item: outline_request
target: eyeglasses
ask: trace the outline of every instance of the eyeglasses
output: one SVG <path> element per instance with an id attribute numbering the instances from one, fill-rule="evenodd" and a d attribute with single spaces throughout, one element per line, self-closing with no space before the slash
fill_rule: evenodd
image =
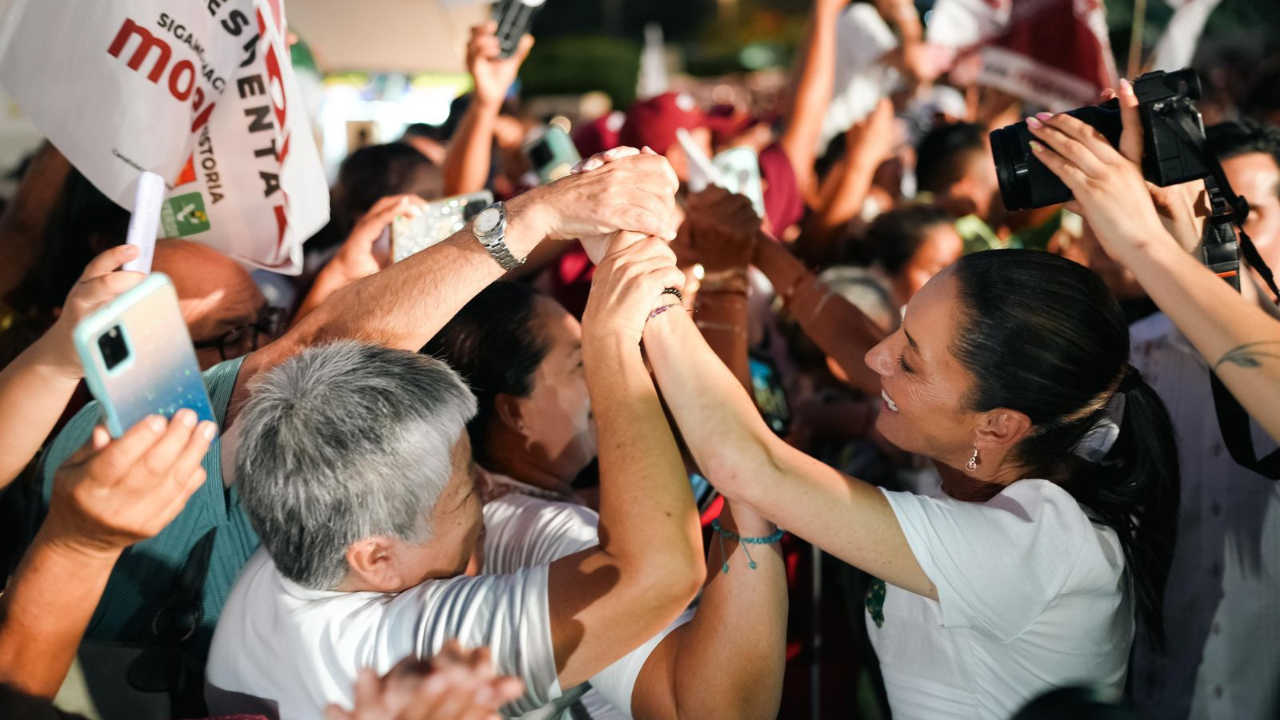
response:
<path id="1" fill-rule="evenodd" d="M 216 348 L 222 360 L 237 358 L 256 350 L 278 337 L 286 327 L 288 313 L 286 309 L 278 307 L 264 306 L 253 323 L 237 327 L 214 339 L 197 341 L 192 344 L 197 350 L 201 349 Z"/>

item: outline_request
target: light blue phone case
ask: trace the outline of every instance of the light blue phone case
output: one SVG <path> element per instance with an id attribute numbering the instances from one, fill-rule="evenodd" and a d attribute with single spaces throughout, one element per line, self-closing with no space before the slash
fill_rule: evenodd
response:
<path id="1" fill-rule="evenodd" d="M 100 405 L 103 419 L 112 437 L 117 438 L 143 418 L 156 413 L 170 419 L 180 408 L 193 409 L 200 420 L 215 420 L 189 334 L 181 314 L 175 289 L 167 276 L 161 273 L 152 273 L 140 283 L 81 321 L 74 330 L 74 342 L 84 367 L 87 384 Z M 108 370 L 98 340 L 114 328 L 119 328 L 128 351 L 127 357 Z"/>

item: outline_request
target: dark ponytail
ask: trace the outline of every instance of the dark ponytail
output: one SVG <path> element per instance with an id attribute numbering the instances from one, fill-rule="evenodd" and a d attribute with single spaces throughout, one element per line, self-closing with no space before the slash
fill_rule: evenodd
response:
<path id="1" fill-rule="evenodd" d="M 474 458 L 483 465 L 491 462 L 488 446 L 488 432 L 491 419 L 495 416 L 497 396 L 503 394 L 526 398 L 533 390 L 535 373 L 551 349 L 551 344 L 538 320 L 538 301 L 543 295 L 528 285 L 510 282 L 497 282 L 487 287 L 468 303 L 420 351 L 446 362 L 466 381 L 477 399 L 477 414 L 467 425 Z"/>
<path id="2" fill-rule="evenodd" d="M 1163 599 L 1173 552 L 1180 479 L 1175 436 L 1165 405 L 1129 363 L 1129 333 L 1124 314 L 1099 277 L 1082 266 L 1052 254 L 1032 251 L 998 250 L 965 256 L 955 267 L 960 303 L 965 308 L 952 352 L 976 379 L 967 401 L 972 410 L 982 412 L 1003 407 L 1028 415 L 1033 431 L 1014 449 L 1014 458 L 1034 477 L 1051 480 L 1064 488 L 1101 523 L 1117 532 L 1132 579 L 1137 610 L 1157 647 L 1163 647 Z M 1097 463 L 1088 462 L 1074 452 L 1083 438 L 1118 407 L 1117 393 L 1123 393 L 1123 414 L 1114 444 Z"/>

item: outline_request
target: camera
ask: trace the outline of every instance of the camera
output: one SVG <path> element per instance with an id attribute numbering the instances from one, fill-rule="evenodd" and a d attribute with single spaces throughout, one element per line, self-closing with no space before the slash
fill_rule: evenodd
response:
<path id="1" fill-rule="evenodd" d="M 1201 81 L 1192 69 L 1169 72 L 1158 71 L 1142 75 L 1133 82 L 1144 134 L 1142 169 L 1146 181 L 1165 187 L 1207 177 L 1212 170 L 1204 163 L 1201 147 L 1205 138 L 1202 117 L 1193 103 L 1201 97 Z M 1043 207 L 1071 200 L 1072 193 L 1032 152 L 1029 144 L 1034 138 L 1023 121 L 991 132 L 990 139 L 1002 199 L 1007 209 L 1013 211 Z M 1067 113 L 1098 130 L 1115 148 L 1119 143 L 1122 125 L 1118 101 L 1114 99 L 1100 105 L 1083 107 Z"/>
<path id="2" fill-rule="evenodd" d="M 129 357 L 129 350 L 123 334 L 123 328 L 119 325 L 115 325 L 97 339 L 97 343 L 106 370 L 111 371 Z"/>

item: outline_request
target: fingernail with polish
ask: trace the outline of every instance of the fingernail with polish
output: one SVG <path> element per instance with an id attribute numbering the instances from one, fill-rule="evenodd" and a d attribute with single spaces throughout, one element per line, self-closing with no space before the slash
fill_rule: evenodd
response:
<path id="1" fill-rule="evenodd" d="M 148 427 L 149 429 L 155 432 L 162 432 L 165 428 L 165 419 L 159 416 L 151 416 L 147 419 Z"/>
<path id="2" fill-rule="evenodd" d="M 1040 120 L 1045 121 L 1051 119 L 1055 115 L 1052 113 L 1046 112 L 1036 113 L 1035 117 Z"/>
<path id="3" fill-rule="evenodd" d="M 1030 128 L 1037 129 L 1042 128 L 1043 124 L 1040 120 L 1035 117 L 1029 117 L 1026 119 L 1026 123 Z"/>
<path id="4" fill-rule="evenodd" d="M 1037 141 L 1030 141 L 1030 146 L 1033 151 L 1038 153 L 1043 151 L 1045 149 L 1043 145 Z"/>
<path id="5" fill-rule="evenodd" d="M 176 418 L 183 425 L 187 427 L 192 427 L 196 424 L 197 416 L 191 409 L 182 409 L 177 413 Z"/>
<path id="6" fill-rule="evenodd" d="M 216 433 L 217 428 L 214 423 L 206 421 L 202 425 L 200 432 L 203 437 L 208 440 L 212 440 Z"/>

